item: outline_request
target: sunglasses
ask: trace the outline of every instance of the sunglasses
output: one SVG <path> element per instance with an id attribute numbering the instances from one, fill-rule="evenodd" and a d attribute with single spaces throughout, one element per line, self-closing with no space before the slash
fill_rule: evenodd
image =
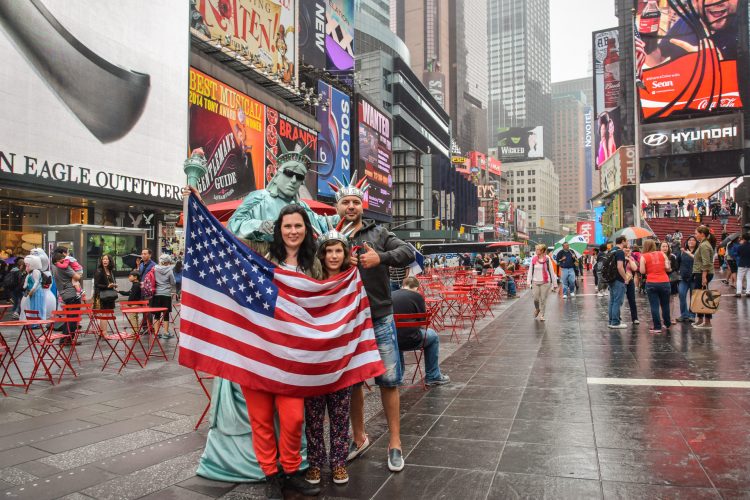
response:
<path id="1" fill-rule="evenodd" d="M 288 169 L 283 169 L 282 171 L 287 177 L 296 179 L 300 182 L 304 182 L 305 178 L 305 175 L 294 172 Z"/>

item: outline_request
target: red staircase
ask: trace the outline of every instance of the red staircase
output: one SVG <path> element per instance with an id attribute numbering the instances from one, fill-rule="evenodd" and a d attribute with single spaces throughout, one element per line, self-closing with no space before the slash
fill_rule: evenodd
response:
<path id="1" fill-rule="evenodd" d="M 678 228 L 683 236 L 683 243 L 689 235 L 694 234 L 696 228 L 700 225 L 692 219 L 686 217 L 670 218 L 660 217 L 662 218 L 649 218 L 645 220 L 661 242 L 665 239 L 667 234 L 673 234 Z M 721 241 L 721 235 L 724 230 L 719 220 L 712 220 L 710 215 L 702 218 L 702 224 L 707 225 L 715 235 L 717 240 Z M 734 216 L 730 216 L 726 229 L 727 234 L 731 234 L 740 231 L 741 226 L 739 217 Z"/>

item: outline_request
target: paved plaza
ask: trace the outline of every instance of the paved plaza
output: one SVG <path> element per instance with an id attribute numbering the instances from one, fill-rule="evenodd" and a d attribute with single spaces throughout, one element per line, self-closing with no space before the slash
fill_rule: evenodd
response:
<path id="1" fill-rule="evenodd" d="M 453 379 L 451 385 L 429 389 L 405 388 L 402 393 L 402 438 L 407 467 L 397 475 L 387 472 L 385 426 L 376 390 L 368 394 L 368 430 L 374 446 L 350 465 L 348 486 L 326 485 L 320 498 L 423 498 L 436 499 L 537 498 L 750 498 L 750 308 L 750 298 L 740 299 L 725 295 L 712 333 L 677 323 L 670 335 L 648 335 L 649 315 L 644 296 L 638 296 L 641 324 L 621 331 L 606 329 L 607 297 L 596 297 L 588 275 L 581 295 L 565 302 L 559 295 L 549 299 L 546 323 L 533 320 L 530 293 L 495 308 L 493 317 L 481 323 L 480 342 L 454 344 L 442 336 L 441 369 Z M 192 372 L 173 361 L 155 361 L 143 369 L 130 367 L 121 374 L 99 371 L 100 362 L 89 360 L 93 344 L 89 337 L 81 347 L 82 367 L 78 378 L 67 377 L 57 386 L 35 381 L 27 395 L 14 387 L 0 402 L 0 498 L 135 499 L 263 498 L 263 485 L 219 483 L 194 476 L 205 441 L 208 425 L 192 430 L 207 401 Z M 170 356 L 175 344 L 168 342 Z"/>

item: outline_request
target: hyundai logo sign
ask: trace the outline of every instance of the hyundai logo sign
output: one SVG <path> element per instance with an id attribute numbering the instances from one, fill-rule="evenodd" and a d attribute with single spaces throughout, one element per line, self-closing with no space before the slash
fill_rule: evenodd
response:
<path id="1" fill-rule="evenodd" d="M 665 134 L 661 133 L 654 133 L 644 137 L 643 142 L 646 145 L 650 147 L 657 147 L 662 145 L 669 141 L 669 137 Z"/>

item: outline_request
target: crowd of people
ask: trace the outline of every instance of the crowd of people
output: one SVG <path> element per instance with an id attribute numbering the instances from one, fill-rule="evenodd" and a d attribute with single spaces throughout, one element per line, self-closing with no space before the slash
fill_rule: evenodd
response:
<path id="1" fill-rule="evenodd" d="M 690 199 L 680 198 L 676 200 L 670 200 L 660 202 L 657 200 L 647 203 L 644 199 L 641 203 L 641 207 L 642 215 L 646 218 L 670 218 L 687 217 L 698 222 L 703 221 L 705 217 L 710 216 L 712 220 L 721 220 L 722 225 L 726 226 L 729 217 L 739 216 L 741 208 L 735 200 L 731 198 L 726 198 L 723 201 L 717 197 L 713 197 L 706 199 L 700 197 L 695 199 Z"/>

